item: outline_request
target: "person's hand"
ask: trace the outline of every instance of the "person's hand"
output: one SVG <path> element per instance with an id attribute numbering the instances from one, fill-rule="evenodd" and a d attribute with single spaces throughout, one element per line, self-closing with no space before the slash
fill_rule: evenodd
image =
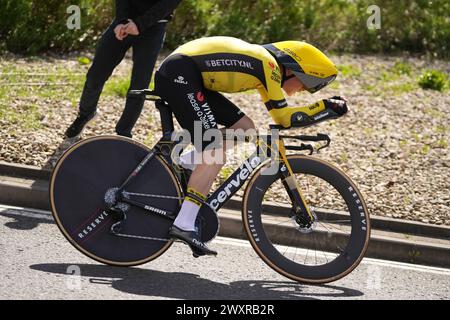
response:
<path id="1" fill-rule="evenodd" d="M 334 111 L 337 115 L 341 116 L 347 113 L 348 111 L 347 103 L 347 99 L 344 97 L 337 96 L 333 96 L 332 98 L 323 100 L 325 107 L 330 109 Z"/>
<path id="2" fill-rule="evenodd" d="M 124 27 L 126 33 L 132 35 L 139 35 L 139 31 L 137 25 L 131 20 L 129 20 L 129 21 Z"/>
<path id="3" fill-rule="evenodd" d="M 126 31 L 125 24 L 119 24 L 115 27 L 114 31 L 116 38 L 121 41 L 128 35 Z"/>

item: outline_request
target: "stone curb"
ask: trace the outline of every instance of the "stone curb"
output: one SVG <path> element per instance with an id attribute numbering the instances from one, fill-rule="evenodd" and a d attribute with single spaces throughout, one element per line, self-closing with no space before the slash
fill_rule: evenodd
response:
<path id="1" fill-rule="evenodd" d="M 50 176 L 50 171 L 28 166 L 0 162 L 0 203 L 24 207 L 49 210 L 48 187 L 48 180 Z M 366 254 L 367 257 L 450 268 L 450 247 L 439 243 L 420 243 L 404 239 L 394 238 L 378 235 L 372 235 L 368 250 Z M 372 229 L 386 230 L 406 235 L 408 234 L 440 239 L 450 239 L 450 227 L 430 225 L 418 222 L 399 220 L 380 217 L 371 217 Z M 234 238 L 247 239 L 239 214 L 219 214 L 221 222 L 220 235 Z M 229 201 L 224 211 L 235 210 L 240 211 L 242 203 L 240 199 L 236 197 Z M 275 205 L 269 206 L 274 215 L 280 215 L 288 209 Z M 280 229 L 278 233 L 280 244 L 291 239 L 283 239 L 284 232 Z M 274 226 L 281 229 L 281 226 Z"/>
<path id="2" fill-rule="evenodd" d="M 9 195 L 0 195 L 0 203 L 3 199 L 8 204 L 13 204 L 14 197 L 21 201 L 14 204 L 33 208 L 32 204 L 39 204 L 35 208 L 50 210 L 47 200 L 43 201 L 43 197 L 42 192 L 46 192 L 45 197 L 48 198 L 47 191 L 42 189 L 43 185 L 48 184 L 51 174 L 51 170 L 45 170 L 36 167 L 18 164 L 13 164 L 0 161 L 0 176 L 15 177 L 18 179 L 35 180 L 42 180 L 32 184 L 29 188 L 31 193 L 24 195 L 20 194 L 14 195 L 15 192 L 10 192 Z M 450 239 L 450 227 L 428 224 L 414 221 L 395 219 L 378 216 L 371 216 L 371 224 L 373 229 L 377 229 L 413 235 L 446 239 Z M 241 210 L 242 204 L 241 198 L 234 197 L 227 203 L 225 207 L 230 209 Z M 287 209 L 276 205 L 271 205 L 271 212 L 275 215 L 284 215 Z"/>

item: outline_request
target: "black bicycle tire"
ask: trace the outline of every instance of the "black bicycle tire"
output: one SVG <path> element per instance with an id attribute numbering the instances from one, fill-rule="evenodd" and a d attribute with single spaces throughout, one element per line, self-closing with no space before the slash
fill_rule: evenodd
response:
<path id="1" fill-rule="evenodd" d="M 306 272 L 309 268 L 299 268 L 296 274 L 281 267 L 281 263 L 276 255 L 272 253 L 275 249 L 266 235 L 261 220 L 261 216 L 254 212 L 255 205 L 250 204 L 250 201 L 258 201 L 255 193 L 257 180 L 260 179 L 264 165 L 260 166 L 249 182 L 245 191 L 243 200 L 242 215 L 245 230 L 248 238 L 253 248 L 262 260 L 271 268 L 287 278 L 304 283 L 317 284 L 335 281 L 345 276 L 355 269 L 361 261 L 367 249 L 370 237 L 370 222 L 368 210 L 363 198 L 358 189 L 348 176 L 339 169 L 327 162 L 309 156 L 297 155 L 291 155 L 287 157 L 289 162 L 295 173 L 299 173 L 298 168 L 311 171 L 311 166 L 317 167 L 312 172 L 322 172 L 322 175 L 329 175 L 332 173 L 335 179 L 340 179 L 338 182 L 334 181 L 330 184 L 337 189 L 340 194 L 344 199 L 348 199 L 350 195 L 343 196 L 344 188 L 351 188 L 352 192 L 351 197 L 360 201 L 356 211 L 355 206 L 350 207 L 352 219 L 356 219 L 355 214 L 361 216 L 364 211 L 364 217 L 360 217 L 361 221 L 364 220 L 366 230 L 355 231 L 358 233 L 364 234 L 364 238 L 358 239 L 357 242 L 360 247 L 358 256 L 354 257 L 350 266 L 344 268 L 336 274 L 328 276 L 312 276 Z M 268 241 L 274 249 L 268 248 Z M 251 216 L 247 211 L 252 207 Z M 277 179 L 272 176 L 274 183 Z M 323 268 L 322 265 L 315 268 Z M 311 174 L 311 172 L 302 172 L 304 173 Z M 341 184 L 345 182 L 345 187 Z M 260 193 L 264 194 L 267 190 Z"/>
<path id="2" fill-rule="evenodd" d="M 66 159 L 76 150 L 85 144 L 103 139 L 114 140 L 119 140 L 136 145 L 148 152 L 151 150 L 146 146 L 134 140 L 125 137 L 104 135 L 90 138 L 80 141 L 73 145 L 61 155 L 56 164 L 51 176 L 50 180 L 49 195 L 52 214 L 59 229 L 66 239 L 79 251 L 90 258 L 97 261 L 108 265 L 125 267 L 143 264 L 155 259 L 168 250 L 173 243 L 173 240 L 169 241 L 157 252 L 142 259 L 126 262 L 116 261 L 100 257 L 86 250 L 71 237 L 61 221 L 57 210 L 55 204 L 54 192 L 55 182 L 59 169 Z M 173 179 L 174 186 L 180 198 L 182 195 L 182 191 L 178 180 L 164 159 L 157 155 L 155 157 L 167 171 L 167 174 Z"/>

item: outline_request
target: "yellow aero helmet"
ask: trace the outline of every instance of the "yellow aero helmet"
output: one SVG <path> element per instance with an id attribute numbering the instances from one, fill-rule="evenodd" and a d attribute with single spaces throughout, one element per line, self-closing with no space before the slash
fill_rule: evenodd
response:
<path id="1" fill-rule="evenodd" d="M 284 41 L 263 45 L 263 47 L 273 54 L 279 63 L 280 63 L 286 68 L 290 70 L 295 74 L 310 93 L 313 93 L 321 89 L 326 86 L 336 78 L 338 71 L 333 62 L 321 51 L 315 47 L 305 42 L 297 41 Z"/>

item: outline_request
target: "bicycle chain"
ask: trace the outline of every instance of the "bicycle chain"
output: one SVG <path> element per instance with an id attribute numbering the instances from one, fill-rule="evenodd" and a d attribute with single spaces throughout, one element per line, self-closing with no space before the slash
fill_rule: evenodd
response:
<path id="1" fill-rule="evenodd" d="M 124 191 L 123 194 L 126 197 L 131 196 L 129 195 L 135 196 L 150 197 L 159 198 L 174 199 L 179 200 L 183 200 L 184 198 L 184 197 L 166 196 L 162 195 L 148 194 L 136 193 L 128 192 Z"/>
<path id="2" fill-rule="evenodd" d="M 169 239 L 158 238 L 152 237 L 140 236 L 134 235 L 130 235 L 118 233 L 112 233 L 115 235 L 121 237 L 130 238 L 146 240 L 151 240 L 167 242 L 171 240 Z"/>

